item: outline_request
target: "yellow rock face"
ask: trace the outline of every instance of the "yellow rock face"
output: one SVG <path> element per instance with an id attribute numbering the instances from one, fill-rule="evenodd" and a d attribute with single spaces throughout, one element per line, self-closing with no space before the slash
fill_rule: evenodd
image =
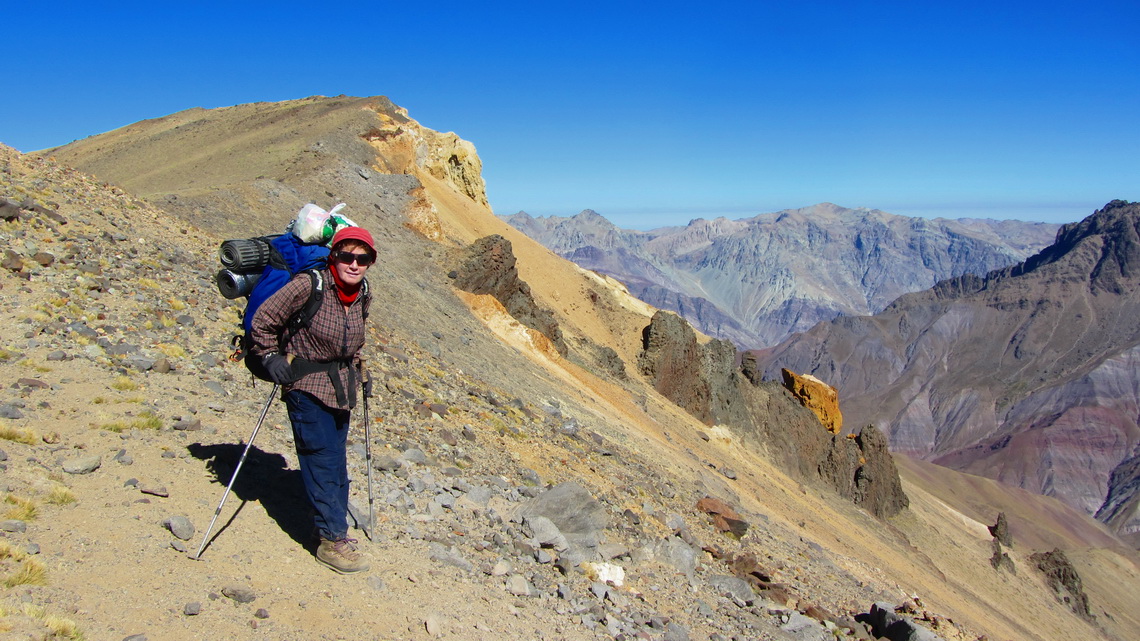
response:
<path id="1" fill-rule="evenodd" d="M 807 408 L 813 412 L 828 431 L 837 435 L 842 429 L 843 418 L 839 408 L 837 390 L 829 385 L 810 375 L 799 375 L 786 369 L 782 369 L 782 373 L 785 387 Z"/>

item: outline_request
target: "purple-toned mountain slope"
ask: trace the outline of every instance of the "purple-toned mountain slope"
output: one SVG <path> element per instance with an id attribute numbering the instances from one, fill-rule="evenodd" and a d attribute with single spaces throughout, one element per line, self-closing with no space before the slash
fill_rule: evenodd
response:
<path id="1" fill-rule="evenodd" d="M 1120 467 L 1136 456 L 1140 435 L 1140 245 L 1140 204 L 1115 200 L 1083 221 L 1062 227 L 1055 243 L 1023 262 L 981 277 L 965 276 L 940 282 L 932 290 L 904 295 L 876 316 L 840 317 L 755 354 L 767 377 L 777 376 L 781 367 L 814 375 L 839 388 L 847 425 L 875 424 L 888 433 L 893 450 L 1053 496 L 1090 513 L 1098 513 L 1123 535 L 1138 534 L 1136 465 Z"/>

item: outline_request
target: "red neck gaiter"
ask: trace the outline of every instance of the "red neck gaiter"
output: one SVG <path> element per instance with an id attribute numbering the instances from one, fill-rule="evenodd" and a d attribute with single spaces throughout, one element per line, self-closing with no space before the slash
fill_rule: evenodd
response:
<path id="1" fill-rule="evenodd" d="M 356 299 L 359 294 L 361 283 L 357 283 L 354 287 L 350 287 L 342 282 L 335 267 L 330 265 L 330 272 L 336 285 L 336 292 L 339 300 L 346 307 L 351 305 Z"/>

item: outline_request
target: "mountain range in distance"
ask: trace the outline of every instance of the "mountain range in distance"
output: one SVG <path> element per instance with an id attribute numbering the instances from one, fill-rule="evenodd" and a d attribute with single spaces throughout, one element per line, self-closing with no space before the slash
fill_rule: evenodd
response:
<path id="1" fill-rule="evenodd" d="M 784 367 L 817 376 L 839 387 L 845 418 L 856 425 L 875 424 L 888 433 L 892 450 L 1060 499 L 1099 518 L 1127 540 L 1140 541 L 1140 302 L 1140 204 L 1117 200 L 1082 221 L 1061 227 L 1056 242 L 1023 262 L 981 276 L 965 275 L 901 297 L 875 316 L 845 316 L 818 325 L 771 348 L 754 352 L 759 367 L 773 377 Z"/>
<path id="2" fill-rule="evenodd" d="M 728 339 L 742 349 L 766 347 L 836 316 L 875 314 L 903 294 L 928 288 L 939 281 L 969 273 L 980 275 L 1018 262 L 1052 242 L 1059 225 L 1009 220 L 911 218 L 872 209 L 851 209 L 825 203 L 737 220 L 724 218 L 692 220 L 688 225 L 641 231 L 621 229 L 596 212 L 588 209 L 572 217 L 533 217 L 522 211 L 504 220 L 564 258 L 623 282 L 633 294 L 653 306 L 677 312 L 708 336 Z"/>

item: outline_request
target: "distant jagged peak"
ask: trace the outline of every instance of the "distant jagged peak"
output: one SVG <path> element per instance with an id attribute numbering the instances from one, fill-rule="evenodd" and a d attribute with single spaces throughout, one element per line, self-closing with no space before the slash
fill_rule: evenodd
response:
<path id="1" fill-rule="evenodd" d="M 881 220 L 892 218 L 907 218 L 885 212 L 881 210 L 864 207 L 851 208 L 845 207 L 829 202 L 823 202 L 806 207 L 782 210 L 774 213 L 757 216 L 754 220 L 768 218 L 775 222 L 788 222 L 792 221 L 805 222 L 826 222 L 830 221 L 843 222 L 872 218 Z"/>
<path id="2" fill-rule="evenodd" d="M 1136 289 L 1140 282 L 1140 203 L 1114 200 L 1081 221 L 1059 227 L 1055 242 L 1020 263 L 990 272 L 983 277 L 968 274 L 938 282 L 930 291 L 905 294 L 888 308 L 899 308 L 928 296 L 943 300 L 966 298 L 982 291 L 994 291 L 1027 278 L 1087 282 L 1090 289 L 1115 294 L 1122 294 Z"/>
<path id="3" fill-rule="evenodd" d="M 733 233 L 748 226 L 749 223 L 747 219 L 739 219 L 735 220 L 720 216 L 712 219 L 697 218 L 690 221 L 686 227 L 687 232 L 695 232 L 707 236 L 719 236 Z"/>
<path id="4" fill-rule="evenodd" d="M 987 279 L 998 277 L 1018 277 L 1038 271 L 1049 266 L 1066 276 L 1087 279 L 1093 287 L 1120 294 L 1136 283 L 1125 283 L 1140 276 L 1140 203 L 1114 200 L 1081 221 L 1064 225 L 1059 229 L 1054 243 L 1021 263 L 989 275 Z"/>
<path id="5" fill-rule="evenodd" d="M 578 220 L 603 221 L 609 224 L 610 221 L 594 210 L 587 208 L 572 217 Z"/>
<path id="6" fill-rule="evenodd" d="M 602 228 L 606 231 L 618 231 L 621 229 L 608 219 L 594 210 L 587 208 L 567 220 L 580 227 Z"/>

